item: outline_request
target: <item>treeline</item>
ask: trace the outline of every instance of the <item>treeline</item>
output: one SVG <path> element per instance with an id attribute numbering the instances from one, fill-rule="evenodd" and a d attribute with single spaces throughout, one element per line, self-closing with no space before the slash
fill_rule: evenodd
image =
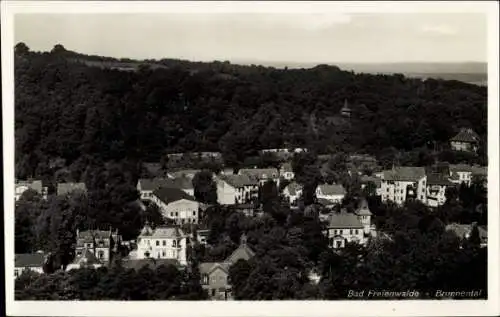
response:
<path id="1" fill-rule="evenodd" d="M 51 274 L 40 275 L 35 272 L 23 272 L 15 282 L 15 300 L 22 300 L 202 300 L 208 297 L 200 286 L 198 276 L 182 271 L 171 265 L 166 266 L 162 265 L 155 269 L 145 266 L 137 270 L 124 268 L 119 266 L 111 268 L 104 267 L 96 268 L 84 268 L 67 272 L 61 271 Z"/>
<path id="2" fill-rule="evenodd" d="M 49 53 L 32 53 L 26 45 L 19 43 L 15 49 L 15 101 L 16 177 L 49 177 L 55 161 L 60 160 L 71 170 L 86 163 L 84 156 L 103 161 L 126 161 L 133 165 L 143 161 L 159 161 L 166 152 L 208 151 L 223 151 L 225 162 L 232 165 L 241 163 L 246 157 L 256 154 L 257 149 L 282 147 L 286 144 L 298 147 L 307 147 L 318 152 L 356 151 L 370 153 L 391 161 L 396 158 L 403 160 L 405 153 L 425 153 L 436 149 L 445 150 L 449 139 L 462 127 L 472 127 L 486 143 L 487 88 L 454 81 L 408 79 L 401 75 L 374 75 L 345 72 L 334 66 L 321 65 L 311 69 L 286 70 L 256 66 L 237 66 L 227 62 L 199 63 L 170 60 L 153 61 L 166 67 L 151 67 L 152 60 L 145 62 L 133 72 L 87 66 L 86 56 L 65 50 L 60 44 Z M 350 120 L 337 117 L 345 99 L 354 111 Z M 465 159 L 486 162 L 485 142 L 481 147 L 479 156 Z M 87 59 L 94 62 L 100 59 L 94 56 Z"/>

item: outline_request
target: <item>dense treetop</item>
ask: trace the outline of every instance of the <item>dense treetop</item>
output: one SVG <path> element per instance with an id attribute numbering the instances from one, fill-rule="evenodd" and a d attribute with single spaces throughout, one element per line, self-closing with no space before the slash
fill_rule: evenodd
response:
<path id="1" fill-rule="evenodd" d="M 159 161 L 166 152 L 207 151 L 222 151 L 227 161 L 239 162 L 259 149 L 286 146 L 305 146 L 319 152 L 354 151 L 371 153 L 380 157 L 392 152 L 445 148 L 448 140 L 462 127 L 471 127 L 486 141 L 487 88 L 455 81 L 409 79 L 401 75 L 376 75 L 347 72 L 333 66 L 321 65 L 311 69 L 278 69 L 269 67 L 232 65 L 228 62 L 198 63 L 178 60 L 140 61 L 123 60 L 78 54 L 67 50 L 61 45 L 56 45 L 51 52 L 33 53 L 21 42 L 15 49 L 15 118 L 16 140 L 16 177 L 45 176 L 56 159 L 62 159 L 66 166 L 87 166 L 89 159 L 107 161 Z M 339 112 L 346 99 L 353 111 L 350 121 L 340 117 Z"/>

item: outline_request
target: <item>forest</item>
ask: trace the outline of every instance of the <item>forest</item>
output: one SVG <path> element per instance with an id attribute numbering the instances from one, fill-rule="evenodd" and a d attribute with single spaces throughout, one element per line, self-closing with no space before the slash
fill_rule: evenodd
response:
<path id="1" fill-rule="evenodd" d="M 211 248 L 197 247 L 189 252 L 194 268 L 198 262 L 222 260 L 237 247 L 241 233 L 245 232 L 256 258 L 230 268 L 236 299 L 344 299 L 347 288 L 378 288 L 427 290 L 469 288 L 486 289 L 486 248 L 479 248 L 476 237 L 464 242 L 443 228 L 450 222 L 487 224 L 486 190 L 479 181 L 446 194 L 450 200 L 434 213 L 418 203 L 399 207 L 380 204 L 374 197 L 369 200 L 376 225 L 393 239 L 371 241 L 365 249 L 352 245 L 340 254 L 330 251 L 322 234 L 323 227 L 315 215 L 314 190 L 322 179 L 317 158 L 318 154 L 336 154 L 328 163 L 330 167 L 329 181 L 341 182 L 348 191 L 343 207 L 352 208 L 358 196 L 371 196 L 360 188 L 359 180 L 347 175 L 344 156 L 350 153 L 366 153 L 375 156 L 383 167 L 396 163 L 423 166 L 439 161 L 487 164 L 487 88 L 455 81 L 410 79 L 400 75 L 377 75 L 346 72 L 334 66 L 322 65 L 309 69 L 276 69 L 271 67 L 233 65 L 228 62 L 197 63 L 177 60 L 135 61 L 77 54 L 57 44 L 50 52 L 32 52 L 24 42 L 15 46 L 15 173 L 17 179 L 38 178 L 49 186 L 49 200 L 44 200 L 32 191 L 26 191 L 15 206 L 15 253 L 26 253 L 41 250 L 53 252 L 58 265 L 67 265 L 74 257 L 73 244 L 76 230 L 117 228 L 126 240 L 135 238 L 146 220 L 161 226 L 163 220 L 158 210 L 152 206 L 143 211 L 138 204 L 137 179 L 146 175 L 143 163 L 155 161 L 167 166 L 166 154 L 196 151 L 222 151 L 225 166 L 239 168 L 262 148 L 307 147 L 311 154 L 294 157 L 292 164 L 298 182 L 304 185 L 304 205 L 311 205 L 312 213 L 295 213 L 281 201 L 275 187 L 264 185 L 259 196 L 265 216 L 254 219 L 218 206 L 207 211 L 202 222 L 210 229 Z M 130 271 L 118 266 L 78 272 L 60 272 L 40 276 L 23 276 L 16 283 L 17 299 L 205 299 L 195 271 L 187 274 L 171 267 Z M 448 149 L 448 140 L 463 127 L 472 127 L 482 139 L 478 155 L 456 153 Z M 217 200 L 213 185 L 205 172 L 194 177 L 195 194 L 199 200 L 210 204 Z M 54 189 L 57 182 L 84 182 L 88 190 L 86 195 L 55 196 Z M 308 282 L 307 274 L 312 268 L 324 276 L 316 286 Z M 350 119 L 339 115 L 346 99 L 352 110 Z"/>

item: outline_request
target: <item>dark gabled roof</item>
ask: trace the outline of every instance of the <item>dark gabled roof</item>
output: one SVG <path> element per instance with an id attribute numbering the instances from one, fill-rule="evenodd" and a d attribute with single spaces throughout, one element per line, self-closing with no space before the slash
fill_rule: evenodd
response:
<path id="1" fill-rule="evenodd" d="M 427 185 L 435 185 L 450 186 L 454 186 L 454 184 L 448 179 L 450 178 L 446 176 L 441 174 L 435 173 L 431 173 L 427 174 Z"/>
<path id="2" fill-rule="evenodd" d="M 242 259 L 247 261 L 252 258 L 255 254 L 253 250 L 245 243 L 242 243 L 225 261 L 227 263 L 233 264 L 237 262 L 238 260 Z"/>
<path id="3" fill-rule="evenodd" d="M 152 269 L 155 269 L 163 265 L 165 266 L 172 265 L 173 265 L 179 268 L 180 264 L 177 259 L 159 259 L 149 258 L 145 259 L 140 259 L 124 260 L 121 265 L 125 268 L 130 269 L 139 270 L 145 267 Z"/>
<path id="4" fill-rule="evenodd" d="M 252 168 L 247 168 L 245 169 L 240 169 L 239 172 L 240 175 L 247 175 L 254 178 L 259 179 L 274 178 L 279 177 L 279 173 L 277 169 L 275 168 L 258 168 L 250 169 Z"/>
<path id="5" fill-rule="evenodd" d="M 358 219 L 356 215 L 349 213 L 336 213 L 338 214 L 334 214 L 330 215 L 329 220 L 328 228 L 335 229 L 344 229 L 357 228 L 355 229 L 363 228 L 363 226 L 359 220 Z"/>
<path id="6" fill-rule="evenodd" d="M 383 172 L 384 179 L 390 181 L 408 181 L 415 182 L 426 176 L 425 175 L 425 167 L 396 167 L 391 170 L 387 170 Z"/>
<path id="7" fill-rule="evenodd" d="M 322 194 L 325 195 L 344 195 L 347 193 L 346 192 L 343 186 L 339 184 L 335 184 L 331 185 L 327 184 L 323 184 L 318 186 L 321 191 Z"/>
<path id="8" fill-rule="evenodd" d="M 463 142 L 474 143 L 479 141 L 479 136 L 472 129 L 462 128 L 460 132 L 457 135 L 450 139 L 450 141 Z"/>
<path id="9" fill-rule="evenodd" d="M 68 194 L 72 192 L 77 191 L 87 192 L 87 189 L 85 183 L 79 182 L 81 183 L 61 183 L 57 184 L 57 195 L 63 195 Z"/>
<path id="10" fill-rule="evenodd" d="M 462 172 L 469 172 L 471 173 L 473 171 L 473 167 L 469 165 L 465 164 L 450 164 L 449 166 L 449 170 L 451 173 Z"/>
<path id="11" fill-rule="evenodd" d="M 360 179 L 361 183 L 366 184 L 370 182 L 372 182 L 378 187 L 382 186 L 381 185 L 381 179 L 377 177 L 373 176 L 362 175 Z"/>
<path id="12" fill-rule="evenodd" d="M 248 186 L 258 186 L 259 182 L 255 179 L 252 178 L 247 175 L 220 175 L 219 178 L 231 186 L 235 188 L 238 188 Z"/>
<path id="13" fill-rule="evenodd" d="M 81 265 L 87 265 L 102 264 L 97 257 L 89 250 L 87 249 L 86 248 L 82 254 L 82 255 L 76 257 L 72 264 Z"/>
<path id="14" fill-rule="evenodd" d="M 202 262 L 204 263 L 200 263 L 199 268 L 200 274 L 211 274 L 215 269 L 220 268 L 224 271 L 224 272 L 229 273 L 229 269 L 231 265 L 231 263 L 221 262 Z"/>
<path id="15" fill-rule="evenodd" d="M 153 193 L 156 197 L 166 204 L 167 204 L 184 199 L 192 201 L 197 201 L 194 197 L 189 195 L 182 190 L 177 188 L 161 187 L 161 188 L 154 190 Z"/>
<path id="16" fill-rule="evenodd" d="M 45 259 L 45 254 L 43 253 L 30 253 L 28 254 L 15 254 L 15 267 L 42 267 Z"/>

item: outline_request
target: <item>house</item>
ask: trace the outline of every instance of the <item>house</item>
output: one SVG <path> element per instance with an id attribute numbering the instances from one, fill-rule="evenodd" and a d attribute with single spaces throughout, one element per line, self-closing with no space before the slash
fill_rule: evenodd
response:
<path id="1" fill-rule="evenodd" d="M 249 203 L 258 199 L 259 183 L 258 181 L 246 175 L 221 175 L 216 178 L 217 188 L 217 195 L 219 204 L 226 205 Z"/>
<path id="2" fill-rule="evenodd" d="M 457 151 L 477 152 L 480 140 L 479 135 L 469 128 L 462 128 L 458 134 L 450 139 L 450 144 L 452 149 Z"/>
<path id="3" fill-rule="evenodd" d="M 445 230 L 448 231 L 454 232 L 460 239 L 469 239 L 472 231 L 473 227 L 477 225 L 476 223 L 468 224 L 463 224 L 453 223 L 446 226 Z M 478 226 L 479 235 L 481 242 L 481 247 L 483 247 L 487 246 L 487 232 L 486 227 L 482 226 Z"/>
<path id="4" fill-rule="evenodd" d="M 278 186 L 279 184 L 279 171 L 275 168 L 263 168 L 265 169 L 258 168 L 254 168 L 252 169 L 240 169 L 238 174 L 241 175 L 246 175 L 256 180 L 262 185 L 268 181 L 270 180 L 274 181 Z"/>
<path id="5" fill-rule="evenodd" d="M 141 195 L 141 199 L 146 200 L 152 200 L 153 192 L 160 188 L 175 188 L 180 189 L 189 195 L 194 196 L 194 187 L 192 183 L 192 180 L 186 177 L 181 177 L 176 179 L 166 178 L 159 178 L 147 179 L 143 178 L 138 180 L 137 189 Z"/>
<path id="6" fill-rule="evenodd" d="M 382 182 L 380 178 L 375 176 L 371 176 L 363 175 L 360 179 L 361 185 L 361 189 L 365 189 L 368 184 L 373 183 L 375 186 L 375 194 L 376 196 L 380 196 L 382 192 L 381 189 L 381 184 Z"/>
<path id="7" fill-rule="evenodd" d="M 85 193 L 86 195 L 87 191 L 87 188 L 85 184 L 86 183 L 81 182 L 77 183 L 69 182 L 67 183 L 58 183 L 57 186 L 57 194 L 58 196 L 67 195 L 76 192 Z"/>
<path id="8" fill-rule="evenodd" d="M 344 212 L 339 213 L 334 213 L 329 216 L 328 219 L 327 229 L 325 233 L 328 239 L 329 247 L 335 249 L 339 249 L 344 248 L 347 242 L 354 242 L 363 244 L 365 242 L 364 233 L 365 226 L 361 223 L 357 215 L 350 213 Z"/>
<path id="9" fill-rule="evenodd" d="M 66 270 L 67 271 L 83 268 L 98 268 L 102 266 L 103 266 L 103 262 L 98 259 L 91 250 L 85 248 L 81 253 L 80 255 L 77 255 L 73 262 L 67 265 Z"/>
<path id="10" fill-rule="evenodd" d="M 287 180 L 291 180 L 294 179 L 294 174 L 291 163 L 287 162 L 283 164 L 280 169 L 280 176 Z"/>
<path id="11" fill-rule="evenodd" d="M 172 172 L 168 172 L 167 175 L 168 177 L 173 179 L 182 178 L 187 178 L 191 180 L 192 180 L 197 173 L 201 172 L 201 170 L 197 169 L 186 169 L 184 170 L 180 170 Z"/>
<path id="12" fill-rule="evenodd" d="M 240 246 L 227 258 L 222 262 L 205 262 L 200 264 L 199 267 L 202 288 L 207 291 L 211 299 L 218 300 L 228 300 L 232 298 L 231 291 L 231 287 L 229 279 L 229 273 L 230 267 L 238 261 L 241 260 L 247 261 L 254 257 L 255 253 L 247 244 L 246 236 L 244 234 L 240 240 Z"/>
<path id="13" fill-rule="evenodd" d="M 284 197 L 286 197 L 290 204 L 294 205 L 297 204 L 298 200 L 302 194 L 302 186 L 300 185 L 296 182 L 292 182 L 283 189 L 283 193 Z"/>
<path id="14" fill-rule="evenodd" d="M 456 186 L 447 177 L 440 174 L 435 173 L 427 174 L 427 178 L 426 195 L 427 205 L 430 207 L 436 207 L 440 206 L 444 204 L 446 200 L 446 189 L 449 187 Z"/>
<path id="15" fill-rule="evenodd" d="M 346 193 L 346 192 L 343 186 L 339 184 L 321 184 L 323 185 L 319 185 L 316 189 L 316 196 L 319 200 L 320 198 L 329 200 L 335 203 L 340 204 L 344 198 Z"/>
<path id="16" fill-rule="evenodd" d="M 43 267 L 46 260 L 46 256 L 42 251 L 35 253 L 15 254 L 14 277 L 16 278 L 21 275 L 24 271 L 28 271 L 28 270 L 36 272 L 40 274 L 44 274 Z"/>
<path id="17" fill-rule="evenodd" d="M 177 227 L 159 227 L 152 229 L 147 222 L 137 238 L 137 251 L 130 255 L 130 259 L 146 259 L 150 258 L 161 259 L 170 259 L 177 260 L 182 265 L 187 265 L 187 247 L 190 242 L 188 235 L 181 229 Z"/>
<path id="18" fill-rule="evenodd" d="M 101 262 L 109 262 L 120 244 L 122 239 L 117 230 L 114 232 L 111 230 L 107 231 L 103 230 L 93 230 L 81 231 L 77 229 L 76 240 L 75 253 L 77 257 L 84 255 L 84 252 L 90 252 Z"/>
<path id="19" fill-rule="evenodd" d="M 382 175 L 381 192 L 381 197 L 383 202 L 391 201 L 397 204 L 401 205 L 408 200 L 418 200 L 426 204 L 426 175 L 425 168 L 421 167 L 395 167 L 391 170 L 385 170 Z"/>
<path id="20" fill-rule="evenodd" d="M 17 181 L 15 187 L 15 200 L 18 201 L 24 192 L 28 190 L 29 189 L 36 191 L 43 199 L 47 199 L 48 189 L 47 187 L 44 187 L 41 180 L 31 180 L 29 181 Z"/>
<path id="21" fill-rule="evenodd" d="M 178 224 L 194 224 L 198 223 L 199 217 L 200 203 L 196 201 L 196 199 L 182 190 L 177 188 L 162 187 L 153 191 L 151 199 L 160 209 L 165 218 L 173 219 Z"/>
<path id="22" fill-rule="evenodd" d="M 459 184 L 463 183 L 469 186 L 471 184 L 472 180 L 472 174 L 473 170 L 472 166 L 464 164 L 460 164 L 454 165 L 450 164 L 449 167 L 450 176 L 449 180 L 455 184 Z"/>

